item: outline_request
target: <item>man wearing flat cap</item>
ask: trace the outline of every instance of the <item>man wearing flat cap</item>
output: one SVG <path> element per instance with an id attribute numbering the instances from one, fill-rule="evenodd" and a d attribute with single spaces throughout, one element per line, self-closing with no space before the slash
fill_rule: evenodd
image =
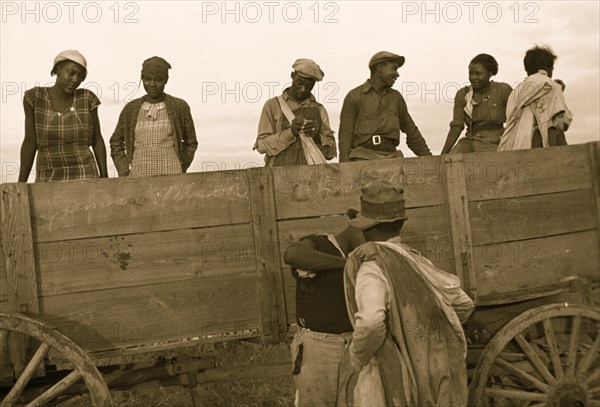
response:
<path id="1" fill-rule="evenodd" d="M 283 91 L 282 95 L 270 99 L 265 103 L 261 115 L 258 128 L 258 135 L 254 147 L 258 152 L 265 155 L 265 164 L 269 166 L 292 165 L 308 165 L 307 154 L 300 136 L 309 137 L 325 159 L 330 160 L 337 155 L 334 133 L 330 127 L 328 114 L 323 106 L 317 102 L 311 92 L 316 82 L 323 80 L 324 74 L 317 63 L 309 59 L 298 59 L 292 66 L 292 85 Z"/>
<path id="2" fill-rule="evenodd" d="M 340 162 L 387 158 L 403 157 L 402 151 L 396 149 L 400 142 L 400 131 L 405 132 L 407 146 L 418 156 L 431 155 L 429 147 L 408 112 L 406 103 L 402 95 L 392 87 L 399 75 L 397 71 L 405 62 L 405 57 L 386 51 L 382 51 L 375 54 L 369 62 L 370 78 L 363 84 L 349 92 L 344 101 L 341 114 L 339 135 L 340 157 Z"/>
<path id="3" fill-rule="evenodd" d="M 354 329 L 352 341 L 345 355 L 341 373 L 340 406 L 463 406 L 467 404 L 466 342 L 461 323 L 468 318 L 473 309 L 473 302 L 460 287 L 460 279 L 435 267 L 429 260 L 401 241 L 399 233 L 406 219 L 403 186 L 377 180 L 362 189 L 360 213 L 348 223 L 362 230 L 366 242 L 351 253 L 346 264 L 344 274 L 348 312 Z"/>

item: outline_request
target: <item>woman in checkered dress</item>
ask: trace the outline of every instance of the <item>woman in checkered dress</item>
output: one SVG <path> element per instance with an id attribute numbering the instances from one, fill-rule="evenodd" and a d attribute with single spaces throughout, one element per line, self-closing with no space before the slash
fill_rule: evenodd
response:
<path id="1" fill-rule="evenodd" d="M 161 57 L 152 57 L 143 62 L 141 76 L 143 86 L 147 94 L 128 103 L 121 113 L 115 130 L 110 140 L 111 154 L 119 176 L 147 176 L 185 173 L 192 161 L 197 147 L 197 142 L 194 125 L 189 105 L 183 100 L 164 93 L 164 89 L 168 79 L 168 70 L 172 66 Z"/>
<path id="2" fill-rule="evenodd" d="M 107 177 L 106 150 L 101 134 L 97 108 L 100 102 L 94 93 L 86 89 L 77 89 L 87 74 L 87 64 L 85 58 L 77 50 L 67 50 L 60 53 L 55 59 L 51 75 L 56 74 L 56 81 L 53 87 L 37 87 L 27 90 L 24 96 L 25 124 L 25 136 L 21 151 L 21 165 L 18 182 L 27 182 L 37 152 L 36 182 L 76 180 L 103 177 Z"/>

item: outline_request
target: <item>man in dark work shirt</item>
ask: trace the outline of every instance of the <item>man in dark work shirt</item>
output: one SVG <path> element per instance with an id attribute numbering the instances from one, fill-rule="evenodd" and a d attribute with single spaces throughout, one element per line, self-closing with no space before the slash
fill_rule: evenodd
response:
<path id="1" fill-rule="evenodd" d="M 401 151 L 396 149 L 400 142 L 400 131 L 405 132 L 407 146 L 418 156 L 424 156 L 431 155 L 429 147 L 408 112 L 406 103 L 402 95 L 392 87 L 399 76 L 397 70 L 406 62 L 404 57 L 385 51 L 374 54 L 369 63 L 371 74 L 370 78 L 363 84 L 349 92 L 344 101 L 341 114 L 339 136 L 340 162 L 386 158 L 395 158 L 403 156 Z"/>
<path id="2" fill-rule="evenodd" d="M 303 238 L 298 242 L 290 244 L 284 254 L 284 261 L 292 267 L 292 273 L 296 281 L 296 317 L 298 328 L 292 343 L 292 353 L 293 373 L 296 385 L 296 407 L 335 406 L 338 398 L 339 368 L 342 362 L 344 352 L 352 336 L 352 328 L 347 311 L 343 283 L 343 273 L 347 254 L 365 241 L 360 229 L 349 227 L 337 235 L 310 235 Z"/>

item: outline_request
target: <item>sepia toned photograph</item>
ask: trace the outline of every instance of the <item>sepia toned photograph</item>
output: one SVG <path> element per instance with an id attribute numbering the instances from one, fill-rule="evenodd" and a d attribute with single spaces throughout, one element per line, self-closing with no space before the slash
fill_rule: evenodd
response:
<path id="1" fill-rule="evenodd" d="M 600 3 L 596 1 L 377 1 L 355 0 L 327 1 L 0 1 L 0 407 L 42 406 L 149 407 L 600 407 Z"/>

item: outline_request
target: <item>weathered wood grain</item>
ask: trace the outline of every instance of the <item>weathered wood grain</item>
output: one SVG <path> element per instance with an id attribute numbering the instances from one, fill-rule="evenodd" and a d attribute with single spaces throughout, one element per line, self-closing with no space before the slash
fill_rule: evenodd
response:
<path id="1" fill-rule="evenodd" d="M 249 189 L 251 197 L 251 203 L 252 223 L 254 235 L 254 245 L 256 257 L 254 263 L 257 271 L 258 283 L 258 294 L 260 299 L 261 313 L 261 320 L 263 327 L 263 341 L 271 343 L 278 343 L 287 330 L 287 325 L 285 309 L 285 301 L 282 286 L 282 279 L 279 255 L 280 251 L 278 230 L 276 218 L 275 194 L 273 180 L 272 167 L 249 169 Z"/>
<path id="2" fill-rule="evenodd" d="M 73 340 L 86 351 L 98 351 L 137 346 L 197 337 L 209 337 L 230 332 L 253 331 L 257 337 L 261 332 L 260 310 L 256 290 L 256 272 L 248 272 L 229 276 L 198 279 L 62 295 L 44 298 L 42 318 Z"/>
<path id="3" fill-rule="evenodd" d="M 463 289 L 471 298 L 475 303 L 477 298 L 477 284 L 474 270 L 473 251 L 473 245 L 469 215 L 468 201 L 465 178 L 452 179 L 450 174 L 456 170 L 464 173 L 463 157 L 462 153 L 445 157 L 445 165 L 444 165 L 446 184 L 447 202 L 447 212 L 450 225 L 451 246 L 456 249 L 453 265 L 454 272 L 460 279 Z"/>
<path id="4" fill-rule="evenodd" d="M 593 211 L 593 192 L 589 189 L 578 190 L 521 197 L 490 200 L 469 203 L 470 221 L 473 239 L 479 245 L 483 244 L 516 241 L 588 230 L 597 228 Z"/>
<path id="5" fill-rule="evenodd" d="M 3 250 L 1 259 L 6 286 L 4 290 L 8 300 L 4 303 L 0 303 L 1 308 L 6 306 L 8 313 L 25 313 L 31 315 L 37 315 L 39 311 L 37 277 L 33 248 L 33 241 L 30 217 L 31 217 L 28 186 L 24 183 L 0 185 L 0 232 Z M 10 335 L 8 342 L 10 357 L 14 369 L 18 374 L 24 369 L 28 355 L 33 349 L 34 343 L 21 334 Z"/>
<path id="6" fill-rule="evenodd" d="M 466 179 L 469 201 L 476 201 L 543 194 L 589 188 L 591 175 L 590 163 L 587 154 L 588 146 L 584 144 L 571 146 L 542 149 L 483 153 L 465 154 L 463 163 L 465 170 L 462 174 Z M 461 177 L 458 171 L 453 177 Z"/>
<path id="7" fill-rule="evenodd" d="M 599 278 L 598 271 L 600 267 L 596 256 L 590 255 L 598 250 L 595 239 L 595 230 L 587 231 L 535 239 L 479 246 L 474 247 L 475 270 L 477 275 L 478 292 L 483 302 L 486 295 L 500 296 L 505 303 L 511 302 L 513 295 L 517 296 L 530 291 L 539 291 L 545 287 L 551 288 L 560 283 L 569 281 L 577 277 Z"/>
<path id="8" fill-rule="evenodd" d="M 254 270 L 255 251 L 251 224 L 236 225 L 194 229 L 183 229 L 171 231 L 42 243 L 35 245 L 35 252 L 40 272 L 40 296 L 44 297 L 69 293 L 101 290 L 191 279 L 230 275 Z"/>
<path id="9" fill-rule="evenodd" d="M 107 179 L 58 183 L 41 183 L 31 185 L 31 197 L 33 212 L 34 241 L 43 242 L 159 231 L 250 222 L 250 209 L 246 173 L 242 171 L 224 171 L 219 172 L 150 177 Z"/>
<path id="10" fill-rule="evenodd" d="M 404 185 L 407 208 L 442 204 L 444 200 L 440 172 L 440 157 L 422 157 L 417 159 L 413 158 L 335 164 L 320 166 L 295 166 L 274 168 L 277 215 L 278 220 L 306 217 L 307 213 L 313 216 L 324 216 L 345 213 L 348 208 L 359 208 L 360 188 L 375 180 L 386 180 Z"/>

